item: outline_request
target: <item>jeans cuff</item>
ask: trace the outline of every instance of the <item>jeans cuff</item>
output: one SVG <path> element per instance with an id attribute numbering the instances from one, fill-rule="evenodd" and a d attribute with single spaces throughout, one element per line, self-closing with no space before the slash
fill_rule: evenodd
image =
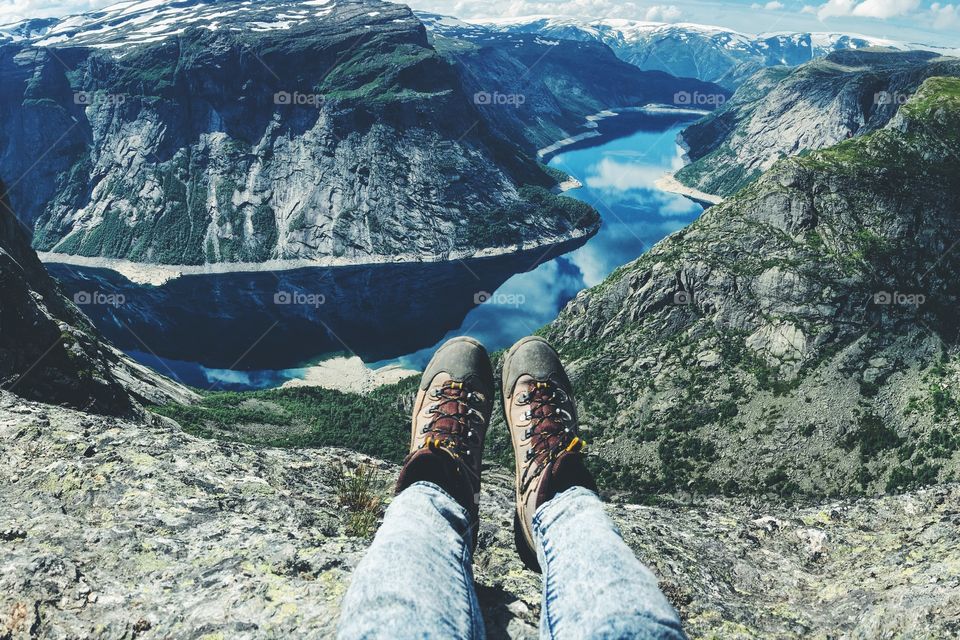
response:
<path id="1" fill-rule="evenodd" d="M 542 533 L 541 528 L 547 524 L 543 521 L 551 521 L 565 509 L 569 503 L 574 501 L 580 498 L 591 497 L 599 501 L 599 496 L 594 492 L 582 486 L 577 485 L 569 488 L 551 498 L 538 507 L 532 519 L 532 527 L 535 538 L 539 538 Z"/>
<path id="2" fill-rule="evenodd" d="M 416 481 L 411 484 L 400 493 L 402 494 L 415 488 L 418 491 L 423 491 L 435 495 L 449 503 L 445 507 L 455 512 L 458 518 L 469 528 L 471 521 L 471 516 L 467 510 L 448 492 L 436 483 L 428 481 Z"/>

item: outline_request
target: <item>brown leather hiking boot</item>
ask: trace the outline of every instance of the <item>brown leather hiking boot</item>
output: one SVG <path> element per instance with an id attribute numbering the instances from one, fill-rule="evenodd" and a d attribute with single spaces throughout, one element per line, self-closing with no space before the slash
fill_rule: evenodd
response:
<path id="1" fill-rule="evenodd" d="M 546 341 L 538 337 L 528 337 L 517 342 L 504 357 L 502 377 L 503 404 L 516 458 L 516 495 L 515 538 L 520 556 L 529 568 L 539 571 L 532 530 L 532 519 L 537 508 L 557 494 L 573 486 L 581 486 L 596 491 L 596 484 L 583 463 L 583 449 L 585 444 L 578 434 L 577 414 L 571 385 L 556 352 Z"/>
<path id="2" fill-rule="evenodd" d="M 484 441 L 493 407 L 494 383 L 492 369 L 487 352 L 479 342 L 467 337 L 459 337 L 450 340 L 439 348 L 425 370 L 413 407 L 410 452 L 404 462 L 396 487 L 398 493 L 418 480 L 435 482 L 468 510 L 475 525 L 478 516 L 481 464 Z M 476 526 L 472 531 L 476 542 Z"/>

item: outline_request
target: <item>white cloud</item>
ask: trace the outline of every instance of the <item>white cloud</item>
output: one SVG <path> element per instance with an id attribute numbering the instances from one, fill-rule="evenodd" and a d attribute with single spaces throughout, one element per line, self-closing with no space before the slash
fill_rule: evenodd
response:
<path id="1" fill-rule="evenodd" d="M 646 21 L 661 22 L 675 22 L 681 17 L 682 12 L 676 5 L 655 5 L 648 8 L 645 15 Z"/>
<path id="2" fill-rule="evenodd" d="M 930 14 L 932 26 L 936 29 L 945 30 L 953 30 L 960 29 L 960 5 L 933 3 L 930 8 Z"/>
<path id="3" fill-rule="evenodd" d="M 855 0 L 829 0 L 828 2 L 820 6 L 817 11 L 817 15 L 820 20 L 824 20 L 831 17 L 847 16 L 851 15 L 856 5 Z"/>
<path id="4" fill-rule="evenodd" d="M 663 176 L 663 170 L 657 167 L 651 167 L 630 162 L 621 162 L 608 158 L 603 158 L 596 164 L 590 167 L 589 172 L 585 179 L 586 184 L 594 189 L 607 192 L 625 192 L 637 189 L 652 189 L 657 179 Z"/>
<path id="5" fill-rule="evenodd" d="M 885 19 L 908 15 L 916 11 L 920 5 L 920 0 L 863 0 L 859 2 L 855 0 L 831 0 L 815 9 L 819 19 L 823 20 L 833 17 L 844 17 L 849 16 L 880 19 Z M 803 9 L 804 13 L 811 13 L 814 8 L 808 6 Z"/>
<path id="6" fill-rule="evenodd" d="M 920 0 L 864 0 L 855 7 L 853 11 L 854 16 L 878 18 L 883 19 L 909 14 L 919 7 Z"/>
<path id="7" fill-rule="evenodd" d="M 785 5 L 780 2 L 776 0 L 772 0 L 764 4 L 755 3 L 751 5 L 751 8 L 757 10 L 761 9 L 773 11 L 779 10 L 783 9 Z"/>
<path id="8" fill-rule="evenodd" d="M 630 0 L 435 0 L 411 0 L 406 3 L 412 5 L 416 9 L 435 12 L 467 19 L 509 18 L 536 15 L 600 18 L 642 18 L 645 14 L 647 3 Z"/>

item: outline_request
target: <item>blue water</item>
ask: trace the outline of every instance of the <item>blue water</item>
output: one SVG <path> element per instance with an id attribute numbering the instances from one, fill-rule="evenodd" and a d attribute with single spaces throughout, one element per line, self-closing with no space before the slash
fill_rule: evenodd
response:
<path id="1" fill-rule="evenodd" d="M 567 151 L 553 157 L 548 164 L 577 178 L 584 186 L 566 193 L 591 205 L 600 212 L 603 222 L 601 230 L 583 246 L 510 278 L 491 295 L 487 303 L 479 305 L 467 314 L 462 323 L 433 346 L 378 364 L 397 363 L 415 369 L 422 369 L 437 346 L 455 335 L 469 335 L 483 342 L 490 351 L 506 348 L 556 318 L 560 310 L 583 289 L 597 285 L 616 268 L 637 258 L 662 238 L 688 225 L 702 213 L 703 208 L 689 199 L 657 190 L 653 183 L 665 173 L 682 167 L 681 152 L 675 141 L 677 135 L 689 122 L 674 118 L 659 121 L 667 126 L 651 132 L 651 118 L 642 119 L 642 129 L 629 135 L 584 148 Z"/>
<path id="2" fill-rule="evenodd" d="M 454 335 L 470 335 L 483 342 L 492 353 L 548 324 L 577 293 L 600 282 L 616 268 L 639 257 L 657 241 L 697 219 L 703 207 L 685 198 L 661 192 L 653 186 L 658 178 L 683 164 L 675 138 L 691 117 L 626 114 L 601 123 L 602 137 L 579 143 L 548 161 L 583 182 L 583 187 L 566 193 L 596 207 L 603 221 L 600 231 L 589 240 L 517 255 L 445 263 L 385 265 L 183 277 L 159 287 L 136 286 L 112 271 L 48 265 L 70 295 L 91 291 L 123 296 L 124 304 L 116 306 L 82 307 L 108 339 L 146 365 L 195 387 L 234 390 L 272 387 L 303 376 L 305 367 L 334 356 L 356 355 L 373 367 L 394 364 L 422 370 L 438 345 Z M 277 305 L 274 296 L 283 292 L 323 298 L 323 305 Z"/>

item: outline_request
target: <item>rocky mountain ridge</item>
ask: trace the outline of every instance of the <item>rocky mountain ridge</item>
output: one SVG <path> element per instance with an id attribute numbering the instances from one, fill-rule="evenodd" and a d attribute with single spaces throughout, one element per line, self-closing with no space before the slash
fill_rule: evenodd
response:
<path id="1" fill-rule="evenodd" d="M 423 25 L 407 7 L 373 0 L 272 0 L 258 3 L 169 0 L 126 3 L 54 22 L 33 21 L 8 29 L 0 47 L 0 79 L 8 89 L 0 99 L 0 174 L 9 178 L 13 206 L 34 234 L 34 247 L 46 253 L 184 266 L 277 261 L 358 264 L 407 259 L 452 259 L 554 244 L 593 233 L 600 219 L 588 206 L 547 193 L 562 177 L 535 161 L 534 150 L 545 141 L 567 136 L 599 108 L 661 101 L 679 91 L 720 91 L 711 85 L 645 73 L 616 60 L 606 46 L 566 43 L 556 49 L 579 54 L 585 69 L 611 66 L 617 70 L 609 79 L 564 68 L 558 61 L 531 75 L 524 70 L 546 46 L 532 37 L 524 50 L 497 49 L 503 71 L 484 64 L 482 56 L 437 53 Z M 15 180 L 29 170 L 32 181 Z"/>
<path id="2" fill-rule="evenodd" d="M 89 321 L 76 306 L 64 298 L 56 283 L 50 278 L 30 246 L 27 233 L 12 211 L 6 197 L 7 187 L 0 180 L 0 387 L 26 397 L 54 404 L 63 404 L 98 413 L 128 415 L 140 413 L 142 403 L 190 402 L 198 397 L 194 392 L 161 376 L 130 359 L 108 344 L 104 344 Z"/>
<path id="3" fill-rule="evenodd" d="M 681 141 L 692 163 L 680 170 L 675 177 L 687 186 L 723 196 L 731 195 L 756 178 L 779 159 L 835 145 L 847 139 L 871 133 L 885 126 L 927 77 L 935 76 L 960 76 L 960 60 L 926 52 L 866 51 L 840 51 L 793 69 L 778 67 L 759 72 L 740 87 L 733 97 L 713 113 L 684 130 Z"/>
<path id="4" fill-rule="evenodd" d="M 760 69 L 771 66 L 796 66 L 836 51 L 880 47 L 895 50 L 929 49 L 939 53 L 956 55 L 960 51 L 847 33 L 827 32 L 792 32 L 745 34 L 727 28 L 687 23 L 669 23 L 613 19 L 587 20 L 573 18 L 532 17 L 506 19 L 483 25 L 509 33 L 529 33 L 551 38 L 601 42 L 611 47 L 621 59 L 645 70 L 659 70 L 678 77 L 688 77 L 716 83 L 732 90 Z M 449 28 L 456 28 L 451 19 Z"/>
<path id="5" fill-rule="evenodd" d="M 30 170 L 31 181 L 12 180 L 11 201 L 24 222 L 35 230 L 34 245 L 43 251 L 167 264 L 194 264 L 330 257 L 358 262 L 403 254 L 443 255 L 565 240 L 596 228 L 597 216 L 586 207 L 538 192 L 557 180 L 515 145 L 491 136 L 451 67 L 428 45 L 424 29 L 407 7 L 370 0 L 325 3 L 276 1 L 271 3 L 209 2 L 124 3 L 107 10 L 64 20 L 37 36 L 0 45 L 0 78 L 8 89 L 0 103 L 0 174 L 15 178 Z"/>
<path id="6" fill-rule="evenodd" d="M 930 77 L 884 128 L 818 152 L 782 160 L 737 195 L 706 211 L 697 222 L 667 238 L 634 263 L 622 267 L 598 287 L 581 293 L 544 332 L 573 364 L 589 441 L 593 439 L 598 471 L 611 483 L 644 495 L 666 491 L 821 496 L 890 492 L 960 477 L 960 367 L 956 313 L 960 267 L 958 214 L 960 162 L 960 78 Z"/>
<path id="7" fill-rule="evenodd" d="M 726 99 L 730 92 L 714 84 L 687 78 L 677 78 L 661 71 L 638 71 L 637 67 L 619 59 L 607 44 L 591 40 L 546 38 L 536 34 L 505 32 L 486 26 L 467 23 L 436 14 L 417 12 L 417 16 L 425 25 L 435 46 L 457 70 L 468 93 L 480 97 L 478 109 L 499 137 L 524 143 L 530 153 L 585 130 L 585 126 L 596 125 L 584 119 L 600 113 L 649 105 L 676 105 L 678 96 L 716 96 L 718 102 Z M 502 108 L 512 98 L 521 102 L 512 108 Z M 705 105 L 708 110 L 716 105 Z"/>

